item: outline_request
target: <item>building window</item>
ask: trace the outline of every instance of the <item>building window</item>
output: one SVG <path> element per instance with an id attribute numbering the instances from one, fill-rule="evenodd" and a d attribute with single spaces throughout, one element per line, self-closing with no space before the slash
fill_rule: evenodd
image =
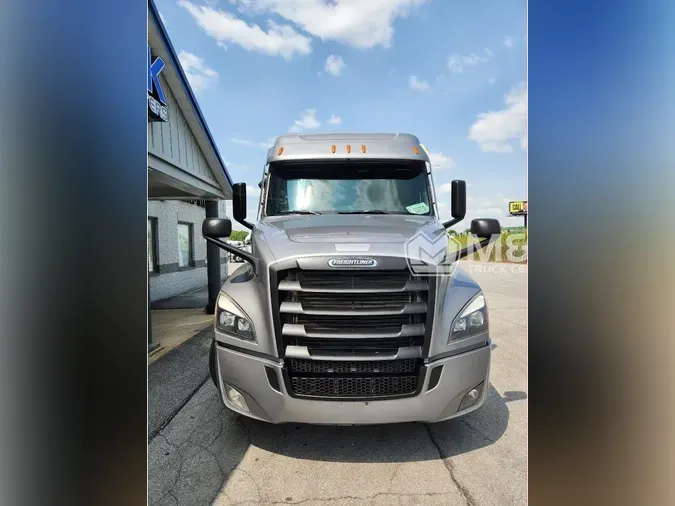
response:
<path id="1" fill-rule="evenodd" d="M 178 222 L 178 237 L 179 259 L 179 268 L 186 268 L 194 266 L 193 234 L 193 225 L 191 224 Z"/>
<path id="2" fill-rule="evenodd" d="M 147 234 L 148 242 L 147 246 L 148 260 L 148 272 L 158 272 L 159 268 L 158 255 L 157 224 L 157 218 L 148 217 L 147 230 Z"/>

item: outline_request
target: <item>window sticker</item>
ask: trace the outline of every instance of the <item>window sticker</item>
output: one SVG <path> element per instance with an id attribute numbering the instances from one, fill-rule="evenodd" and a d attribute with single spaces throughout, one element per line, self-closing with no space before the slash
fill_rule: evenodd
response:
<path id="1" fill-rule="evenodd" d="M 406 208 L 410 213 L 415 214 L 425 214 L 429 212 L 429 208 L 426 203 L 418 203 L 406 207 Z"/>

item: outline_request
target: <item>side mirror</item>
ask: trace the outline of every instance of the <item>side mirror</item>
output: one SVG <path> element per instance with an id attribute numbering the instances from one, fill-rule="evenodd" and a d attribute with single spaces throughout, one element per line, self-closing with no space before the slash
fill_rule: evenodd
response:
<path id="1" fill-rule="evenodd" d="M 217 239 L 226 238 L 230 236 L 232 231 L 232 225 L 230 220 L 226 218 L 210 218 L 204 220 L 202 227 L 202 236 Z"/>
<path id="2" fill-rule="evenodd" d="M 245 221 L 246 217 L 247 202 L 246 201 L 246 183 L 238 183 L 233 185 L 233 216 L 236 221 L 240 222 Z"/>
<path id="3" fill-rule="evenodd" d="M 462 180 L 453 180 L 451 184 L 451 215 L 456 220 L 462 220 L 466 214 L 466 183 Z"/>
<path id="4" fill-rule="evenodd" d="M 466 214 L 466 183 L 462 180 L 453 180 L 451 183 L 451 211 L 452 219 L 443 223 L 443 227 L 447 229 L 451 226 L 463 220 Z"/>
<path id="5" fill-rule="evenodd" d="M 471 234 L 483 239 L 487 239 L 492 237 L 501 233 L 501 227 L 498 219 L 482 218 L 472 220 L 470 230 Z"/>

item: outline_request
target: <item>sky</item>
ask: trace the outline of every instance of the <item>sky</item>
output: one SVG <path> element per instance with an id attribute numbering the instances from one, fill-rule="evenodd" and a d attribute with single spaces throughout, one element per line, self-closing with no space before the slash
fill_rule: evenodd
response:
<path id="1" fill-rule="evenodd" d="M 449 219 L 451 180 L 460 179 L 467 181 L 467 217 L 455 230 L 466 228 L 473 217 L 499 218 L 503 226 L 522 226 L 523 218 L 508 217 L 508 201 L 526 200 L 527 122 L 526 57 L 526 2 L 522 0 L 476 0 L 469 2 L 454 0 L 156 0 L 156 5 L 233 181 L 247 183 L 249 218 L 255 219 L 265 156 L 275 137 L 290 132 L 403 132 L 415 134 L 430 152 L 441 219 Z M 236 221 L 233 228 L 244 229 Z"/>

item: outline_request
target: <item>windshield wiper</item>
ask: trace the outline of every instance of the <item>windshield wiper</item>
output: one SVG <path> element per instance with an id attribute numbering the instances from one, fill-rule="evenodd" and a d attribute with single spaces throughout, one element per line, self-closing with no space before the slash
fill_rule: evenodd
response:
<path id="1" fill-rule="evenodd" d="M 279 215 L 295 214 L 310 215 L 319 215 L 320 213 L 314 211 L 306 210 L 288 210 L 284 211 L 281 211 L 273 214 L 276 216 Z"/>
<path id="2" fill-rule="evenodd" d="M 389 212 L 375 209 L 376 210 L 369 210 L 347 211 L 340 211 L 336 214 L 390 214 Z"/>

